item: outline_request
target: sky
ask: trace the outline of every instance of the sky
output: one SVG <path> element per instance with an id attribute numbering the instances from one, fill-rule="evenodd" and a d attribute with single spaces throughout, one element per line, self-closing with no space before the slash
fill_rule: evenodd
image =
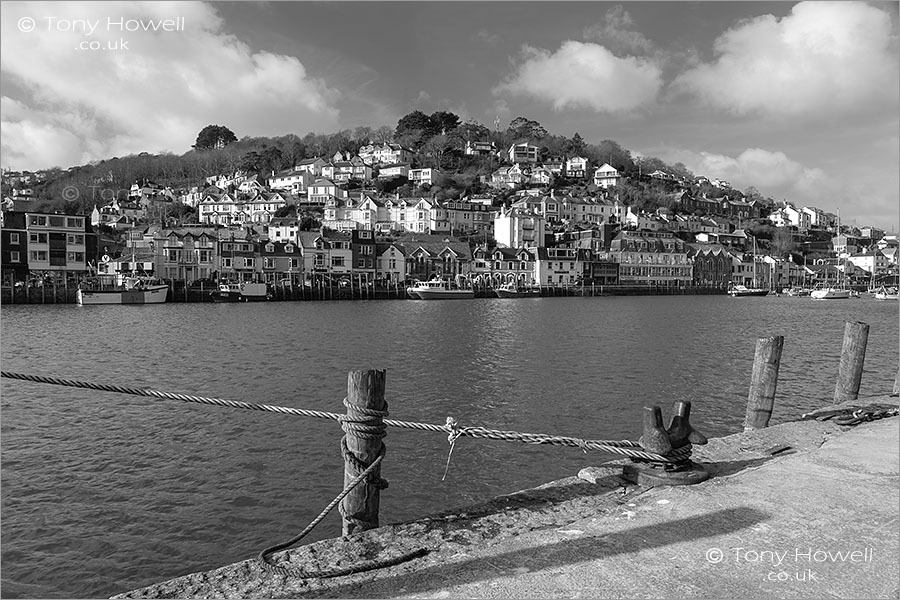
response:
<path id="1" fill-rule="evenodd" d="M 446 110 L 493 128 L 522 115 L 560 136 L 578 133 L 589 143 L 612 139 L 637 156 L 655 156 L 671 164 L 681 162 L 696 174 L 725 180 L 742 190 L 754 185 L 763 195 L 840 214 L 845 224 L 897 230 L 900 223 L 900 61 L 897 2 L 541 2 L 373 2 L 2 2 L 0 21 L 0 166 L 17 170 L 72 166 L 137 152 L 187 152 L 204 126 L 220 123 L 240 137 L 334 132 L 359 126 L 392 126 L 408 112 Z"/>

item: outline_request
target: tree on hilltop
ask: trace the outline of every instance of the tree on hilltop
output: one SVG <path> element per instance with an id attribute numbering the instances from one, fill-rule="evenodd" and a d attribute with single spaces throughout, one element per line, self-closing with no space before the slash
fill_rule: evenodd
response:
<path id="1" fill-rule="evenodd" d="M 217 125 L 208 125 L 199 132 L 193 148 L 199 150 L 204 150 L 222 148 L 238 140 L 235 135 L 228 127 Z"/>

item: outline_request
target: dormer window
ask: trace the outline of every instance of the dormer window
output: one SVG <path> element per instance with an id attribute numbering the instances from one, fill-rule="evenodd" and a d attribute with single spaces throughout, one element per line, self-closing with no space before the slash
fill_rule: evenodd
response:
<path id="1" fill-rule="evenodd" d="M 274 244 L 270 243 L 265 246 L 265 251 L 268 253 L 273 253 L 275 249 L 274 246 Z"/>
<path id="2" fill-rule="evenodd" d="M 284 249 L 286 253 L 293 253 L 294 249 L 294 246 L 291 244 L 287 244 Z"/>

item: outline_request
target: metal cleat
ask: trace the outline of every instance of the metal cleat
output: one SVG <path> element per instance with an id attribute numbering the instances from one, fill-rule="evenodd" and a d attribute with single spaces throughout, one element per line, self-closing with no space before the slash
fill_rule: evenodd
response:
<path id="1" fill-rule="evenodd" d="M 669 427 L 667 431 L 673 448 L 680 448 L 688 444 L 704 445 L 708 442 L 707 438 L 693 428 L 690 422 L 690 415 L 691 403 L 687 401 L 676 401 L 673 405 L 673 415 Z"/>
<path id="2" fill-rule="evenodd" d="M 695 430 L 690 423 L 690 402 L 676 401 L 673 405 L 673 416 L 668 430 L 663 428 L 662 413 L 660 407 L 645 407 L 643 422 L 644 427 L 643 434 L 639 442 L 645 450 L 664 456 L 669 455 L 673 450 L 695 443 L 699 445 L 707 443 L 707 438 Z M 709 472 L 701 465 L 693 462 L 688 458 L 681 462 L 673 463 L 659 462 L 640 459 L 632 459 L 632 464 L 625 465 L 623 475 L 625 479 L 635 484 L 649 487 L 667 485 L 688 485 L 702 482 L 709 478 Z"/>
<path id="3" fill-rule="evenodd" d="M 640 443 L 645 450 L 661 455 L 667 455 L 672 451 L 673 447 L 668 433 L 663 426 L 662 412 L 659 406 L 651 407 L 644 407 L 643 428 L 643 434 L 641 438 Z"/>

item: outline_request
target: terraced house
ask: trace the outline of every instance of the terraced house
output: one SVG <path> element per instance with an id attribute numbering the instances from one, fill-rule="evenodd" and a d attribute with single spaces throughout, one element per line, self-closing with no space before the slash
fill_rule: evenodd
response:
<path id="1" fill-rule="evenodd" d="M 670 232 L 659 231 L 655 232 L 642 232 L 622 231 L 611 241 L 610 252 L 619 264 L 619 280 L 621 284 L 633 284 L 663 286 L 685 286 L 691 283 L 693 276 L 693 267 L 685 242 Z"/>

